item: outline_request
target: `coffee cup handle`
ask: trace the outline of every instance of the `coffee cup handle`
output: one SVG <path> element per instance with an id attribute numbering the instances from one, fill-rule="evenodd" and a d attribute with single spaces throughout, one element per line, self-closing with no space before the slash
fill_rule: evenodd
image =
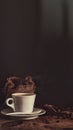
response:
<path id="1" fill-rule="evenodd" d="M 13 109 L 14 112 L 15 110 L 14 106 L 14 102 L 13 98 L 7 98 L 5 102 L 7 103 L 5 104 Z M 8 102 L 12 101 L 11 102 L 11 103 Z"/>

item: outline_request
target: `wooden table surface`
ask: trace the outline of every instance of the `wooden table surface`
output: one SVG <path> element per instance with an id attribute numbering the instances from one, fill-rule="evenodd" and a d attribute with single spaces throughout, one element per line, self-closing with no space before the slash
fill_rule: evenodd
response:
<path id="1" fill-rule="evenodd" d="M 8 117 L 6 117 L 2 115 L 0 115 L 0 130 L 57 130 L 62 129 L 63 130 L 65 127 L 65 129 L 68 128 L 66 129 L 71 128 L 73 129 L 73 120 L 69 119 L 64 119 L 58 118 L 55 116 L 45 116 L 47 115 L 40 116 L 36 119 L 26 121 L 24 120 L 19 120 Z"/>

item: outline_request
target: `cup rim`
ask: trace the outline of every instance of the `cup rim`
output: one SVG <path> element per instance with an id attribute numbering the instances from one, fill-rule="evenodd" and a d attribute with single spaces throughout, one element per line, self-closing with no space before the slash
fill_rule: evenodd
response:
<path id="1" fill-rule="evenodd" d="M 22 97 L 25 96 L 36 96 L 36 94 L 34 93 L 25 93 L 15 92 L 17 93 L 12 93 L 12 96 Z"/>

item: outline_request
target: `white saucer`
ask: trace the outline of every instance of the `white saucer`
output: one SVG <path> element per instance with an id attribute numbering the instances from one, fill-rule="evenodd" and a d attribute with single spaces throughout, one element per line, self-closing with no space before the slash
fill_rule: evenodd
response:
<path id="1" fill-rule="evenodd" d="M 34 108 L 33 112 L 29 114 L 30 113 L 26 114 L 23 112 L 13 112 L 12 109 L 8 108 L 6 109 L 1 110 L 1 114 L 8 116 L 20 118 L 35 118 L 39 116 L 40 115 L 42 115 L 46 113 L 47 112 L 43 109 L 38 108 Z"/>
<path id="2" fill-rule="evenodd" d="M 30 120 L 38 118 L 38 116 L 33 116 L 31 117 L 19 117 L 21 118 L 15 117 L 11 117 L 14 118 L 16 119 L 14 120 Z"/>

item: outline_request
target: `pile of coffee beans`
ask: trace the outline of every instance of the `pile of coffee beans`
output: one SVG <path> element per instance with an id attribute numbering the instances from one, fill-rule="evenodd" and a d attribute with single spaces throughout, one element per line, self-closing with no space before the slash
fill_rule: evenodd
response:
<path id="1" fill-rule="evenodd" d="M 50 116 L 56 116 L 60 118 L 67 119 L 65 118 L 73 119 L 73 107 L 60 107 L 53 105 L 46 104 L 42 107 L 46 110 L 46 114 Z"/>

